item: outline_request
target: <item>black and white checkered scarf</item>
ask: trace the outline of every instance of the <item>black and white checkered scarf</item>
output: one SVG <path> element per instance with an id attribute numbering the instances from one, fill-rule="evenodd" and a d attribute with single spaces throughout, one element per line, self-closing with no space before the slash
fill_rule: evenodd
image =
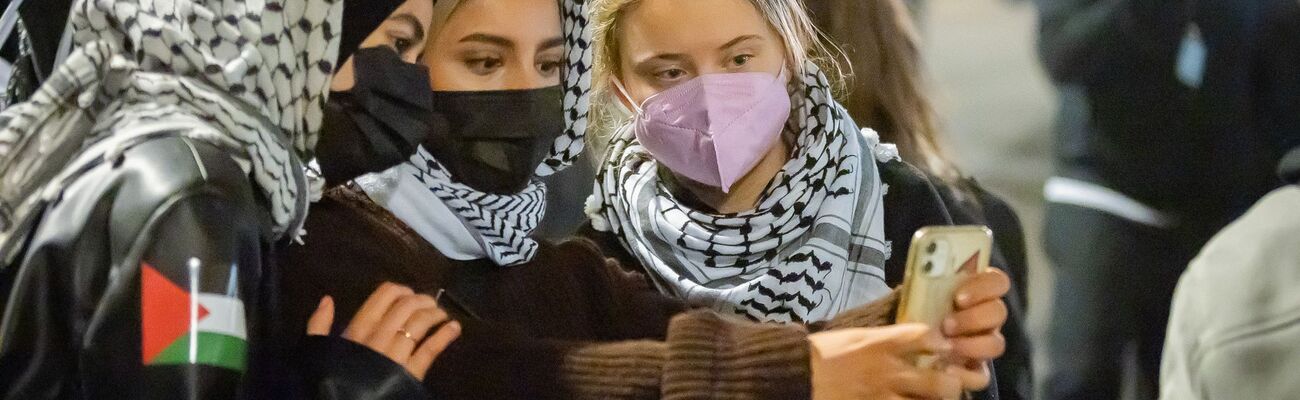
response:
<path id="1" fill-rule="evenodd" d="M 883 267 L 891 247 L 884 237 L 882 199 L 886 188 L 880 179 L 876 161 L 897 157 L 894 146 L 882 144 L 873 130 L 860 130 L 842 106 L 834 101 L 826 78 L 813 63 L 808 63 L 795 85 L 792 116 L 786 130 L 796 133 L 794 155 L 767 187 L 754 210 L 731 215 L 721 215 L 695 210 L 679 202 L 658 177 L 658 165 L 638 142 L 631 129 L 622 128 L 610 144 L 588 211 L 596 229 L 616 233 L 662 290 L 699 305 L 761 321 L 801 322 L 829 319 L 841 311 L 880 298 L 888 293 Z"/>
<path id="2" fill-rule="evenodd" d="M 337 55 L 343 0 L 78 0 L 72 15 L 74 51 L 30 100 L 5 110 L 0 117 L 0 243 L 12 243 L 29 229 L 40 209 L 83 171 L 101 162 L 111 162 L 132 145 L 160 135 L 180 135 L 228 149 L 269 203 L 275 235 L 295 235 L 306 212 L 308 192 L 300 161 L 314 147 Z"/>
<path id="3" fill-rule="evenodd" d="M 485 257 L 502 266 L 518 265 L 532 260 L 539 245 L 530 235 L 540 222 L 546 207 L 546 186 L 536 178 L 520 193 L 502 195 L 482 192 L 454 180 L 446 169 L 431 155 L 421 147 L 409 162 L 384 172 L 360 178 L 358 182 L 370 197 L 386 207 L 441 251 L 448 254 L 451 248 L 475 247 L 465 257 Z M 561 170 L 574 162 L 583 150 L 588 118 L 592 55 L 587 20 L 589 7 L 586 0 L 560 0 L 565 41 L 567 66 L 563 79 L 564 95 L 563 110 L 566 120 L 565 132 L 557 138 L 548 157 L 538 167 L 534 177 L 545 177 Z M 435 7 L 435 25 L 439 25 L 438 16 L 446 17 L 458 1 L 443 1 Z M 427 191 L 412 193 L 399 186 L 405 183 L 422 185 Z M 449 220 L 447 208 L 457 217 Z"/>

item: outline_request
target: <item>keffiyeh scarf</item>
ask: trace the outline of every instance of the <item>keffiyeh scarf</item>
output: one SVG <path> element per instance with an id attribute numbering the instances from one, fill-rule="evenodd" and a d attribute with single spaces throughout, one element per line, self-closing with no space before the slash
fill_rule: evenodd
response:
<path id="1" fill-rule="evenodd" d="M 409 162 L 382 173 L 359 178 L 358 183 L 376 203 L 382 205 L 446 255 L 455 259 L 489 258 L 499 266 L 512 266 L 532 261 L 539 244 L 530 236 L 541 220 L 545 211 L 546 187 L 536 178 L 521 193 L 502 195 L 481 192 L 453 180 L 447 170 L 422 147 Z M 588 6 L 585 0 L 559 0 L 565 40 L 567 66 L 562 83 L 565 92 L 563 113 L 566 117 L 566 130 L 555 141 L 549 156 L 537 167 L 536 177 L 548 176 L 572 164 L 583 149 L 588 115 L 592 55 L 587 21 Z M 435 32 L 440 18 L 444 20 L 459 1 L 442 1 L 435 6 Z"/>
<path id="2" fill-rule="evenodd" d="M 162 135 L 180 135 L 226 148 L 250 176 L 256 188 L 268 199 L 275 235 L 295 235 L 306 211 L 306 183 L 299 160 L 313 148 L 336 59 L 343 0 L 78 0 L 72 7 L 74 51 L 29 101 L 0 112 L 0 239 L 0 256 L 11 258 L 10 246 L 30 228 L 38 211 L 83 171 L 102 162 L 110 162 L 135 143 Z"/>
<path id="3" fill-rule="evenodd" d="M 846 309 L 878 299 L 888 293 L 883 267 L 891 249 L 884 237 L 882 199 L 885 189 L 877 169 L 876 160 L 897 157 L 892 145 L 882 145 L 874 131 L 859 129 L 843 107 L 833 100 L 826 77 L 811 63 L 806 64 L 793 99 L 792 117 L 786 129 L 795 133 L 795 150 L 790 160 L 768 185 L 754 210 L 727 216 L 698 211 L 682 204 L 659 179 L 658 165 L 636 139 L 631 129 L 624 128 L 611 141 L 588 211 L 597 230 L 617 233 L 626 249 L 639 260 L 660 289 L 699 305 L 761 321 L 799 322 L 825 320 Z"/>

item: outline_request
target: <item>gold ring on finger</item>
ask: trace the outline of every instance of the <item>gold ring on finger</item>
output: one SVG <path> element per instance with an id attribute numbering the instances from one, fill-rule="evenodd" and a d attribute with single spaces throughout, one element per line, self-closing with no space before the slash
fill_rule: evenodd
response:
<path id="1" fill-rule="evenodd" d="M 404 329 L 399 329 L 396 331 L 406 339 L 410 340 L 413 342 L 418 342 L 414 336 L 409 332 Z"/>

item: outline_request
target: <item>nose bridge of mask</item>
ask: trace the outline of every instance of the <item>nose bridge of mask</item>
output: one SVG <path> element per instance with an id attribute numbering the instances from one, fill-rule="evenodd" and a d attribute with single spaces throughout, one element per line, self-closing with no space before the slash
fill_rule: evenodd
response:
<path id="1" fill-rule="evenodd" d="M 562 91 L 557 87 L 519 91 L 492 91 L 434 92 L 435 108 L 447 117 L 457 119 L 452 123 L 460 128 L 448 133 L 462 140 L 519 140 L 546 137 L 552 139 L 563 131 L 563 126 L 552 126 L 549 119 L 524 118 L 520 120 L 518 116 L 559 115 L 563 112 Z"/>
<path id="2" fill-rule="evenodd" d="M 747 72 L 743 73 L 713 74 L 701 76 L 701 96 L 707 109 L 708 127 L 710 136 L 727 128 L 736 123 L 756 106 L 760 102 L 764 100 L 762 96 L 774 83 L 767 78 L 772 75 L 762 72 Z"/>
<path id="3" fill-rule="evenodd" d="M 436 141 L 425 148 L 452 173 L 453 178 L 475 189 L 492 193 L 514 193 L 528 183 L 537 167 L 549 152 L 556 138 L 564 133 L 563 104 L 564 91 L 559 85 L 538 89 L 493 91 L 433 91 L 436 114 L 447 123 L 441 125 L 442 131 L 431 135 Z"/>
<path id="4" fill-rule="evenodd" d="M 722 125 L 715 127 L 712 133 L 713 142 L 716 147 L 719 179 L 724 192 L 729 192 L 730 187 L 751 171 L 761 160 L 778 140 L 789 117 L 791 105 L 790 100 L 783 77 L 785 71 L 773 80 L 752 79 L 745 95 L 753 100 L 736 105 L 736 109 L 728 111 L 728 119 L 721 121 Z"/>

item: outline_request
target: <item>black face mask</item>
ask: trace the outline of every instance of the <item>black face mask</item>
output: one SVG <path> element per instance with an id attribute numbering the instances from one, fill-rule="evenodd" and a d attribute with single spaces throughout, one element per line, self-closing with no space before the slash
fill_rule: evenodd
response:
<path id="1" fill-rule="evenodd" d="M 430 131 L 430 117 L 433 113 L 433 97 L 429 90 L 429 76 L 425 67 L 403 61 L 393 49 L 386 47 L 373 47 L 359 50 L 352 55 L 356 78 L 354 87 L 348 91 L 332 92 L 325 107 L 322 133 L 316 148 L 316 156 L 328 185 L 338 184 L 367 173 L 382 171 L 408 160 Z"/>
<path id="2" fill-rule="evenodd" d="M 563 107 L 563 91 L 559 85 L 540 89 L 496 91 L 433 91 L 432 132 L 424 143 L 426 149 L 448 170 L 453 178 L 477 190 L 497 194 L 512 194 L 523 190 L 533 176 L 536 169 L 550 151 L 554 141 L 564 130 Z"/>

